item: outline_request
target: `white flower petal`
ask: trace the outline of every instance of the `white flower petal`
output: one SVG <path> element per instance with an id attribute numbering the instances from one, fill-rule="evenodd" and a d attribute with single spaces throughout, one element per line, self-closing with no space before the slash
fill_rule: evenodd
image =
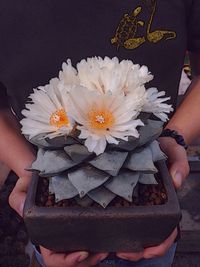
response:
<path id="1" fill-rule="evenodd" d="M 165 92 L 164 91 L 158 92 L 157 88 L 149 88 L 146 92 L 146 94 L 143 107 L 142 106 L 142 111 L 152 113 L 157 117 L 161 119 L 162 121 L 166 121 L 168 118 L 168 116 L 164 113 L 169 113 L 174 110 L 173 109 L 172 106 L 165 103 L 162 103 L 170 99 L 170 97 L 160 98 L 158 97 L 163 96 L 165 96 Z"/>
<path id="2" fill-rule="evenodd" d="M 144 123 L 139 119 L 137 120 L 132 120 L 123 124 L 119 125 L 116 125 L 111 128 L 111 130 L 118 131 L 126 131 L 130 129 L 134 129 L 138 126 L 144 126 Z"/>
<path id="3" fill-rule="evenodd" d="M 82 128 L 84 127 L 79 127 L 79 126 L 76 128 L 81 130 L 81 132 L 79 136 L 80 139 L 85 139 L 89 137 L 90 136 L 90 132 L 88 130 L 84 129 Z"/>
<path id="4" fill-rule="evenodd" d="M 99 141 L 94 139 L 90 136 L 86 139 L 85 144 L 86 148 L 87 147 L 89 152 L 93 152 L 98 142 Z"/>
<path id="5" fill-rule="evenodd" d="M 70 58 L 69 60 L 68 58 L 67 63 L 65 61 L 62 65 L 62 71 L 59 72 L 59 77 L 60 81 L 62 81 L 64 85 L 75 85 L 73 84 L 78 85 L 79 83 L 79 79 L 77 75 L 77 70 L 73 67 L 72 66 Z"/>
<path id="6" fill-rule="evenodd" d="M 116 144 L 116 145 L 120 142 L 118 141 L 114 138 L 114 137 L 109 134 L 108 134 L 105 136 L 108 143 L 112 144 Z"/>
<path id="7" fill-rule="evenodd" d="M 95 155 L 98 155 L 104 152 L 106 147 L 106 140 L 104 136 L 102 138 L 98 140 L 96 145 L 93 151 L 97 154 Z"/>

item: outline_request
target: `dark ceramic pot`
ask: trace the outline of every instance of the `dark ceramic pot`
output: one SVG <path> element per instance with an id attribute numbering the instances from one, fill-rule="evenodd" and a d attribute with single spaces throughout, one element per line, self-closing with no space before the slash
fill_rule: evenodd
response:
<path id="1" fill-rule="evenodd" d="M 83 208 L 53 207 L 38 207 L 35 203 L 38 180 L 38 175 L 34 173 L 31 185 L 28 192 L 24 210 L 24 219 L 31 239 L 34 244 L 39 244 L 49 249 L 57 251 L 70 251 L 83 250 L 95 252 L 100 252 L 133 251 L 137 251 L 145 247 L 157 245 L 166 239 L 177 225 L 181 217 L 180 208 L 171 178 L 164 162 L 160 162 L 158 165 L 159 172 L 163 180 L 167 193 L 168 199 L 167 203 L 162 205 L 148 206 L 118 207 L 109 207 L 105 209 L 94 207 Z"/>

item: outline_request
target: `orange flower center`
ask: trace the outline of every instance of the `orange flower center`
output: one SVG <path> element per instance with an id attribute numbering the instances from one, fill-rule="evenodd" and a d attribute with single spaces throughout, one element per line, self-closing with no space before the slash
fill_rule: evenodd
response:
<path id="1" fill-rule="evenodd" d="M 60 128 L 64 126 L 68 127 L 70 124 L 70 122 L 64 109 L 60 109 L 58 110 L 57 110 L 51 114 L 50 119 L 50 125 L 55 126 L 58 128 Z"/>
<path id="2" fill-rule="evenodd" d="M 112 126 L 114 124 L 115 120 L 113 114 L 108 110 L 98 110 L 94 108 L 88 113 L 88 115 L 89 123 L 91 128 L 98 130 L 105 130 Z"/>

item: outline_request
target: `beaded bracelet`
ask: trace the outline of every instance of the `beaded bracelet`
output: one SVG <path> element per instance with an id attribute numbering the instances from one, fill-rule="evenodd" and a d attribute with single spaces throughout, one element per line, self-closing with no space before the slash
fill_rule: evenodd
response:
<path id="1" fill-rule="evenodd" d="M 178 142 L 176 143 L 182 146 L 186 149 L 188 148 L 188 145 L 186 144 L 184 139 L 182 135 L 180 135 L 177 131 L 169 129 L 164 129 L 161 134 L 160 137 L 170 137 L 174 139 L 176 140 L 174 141 Z"/>

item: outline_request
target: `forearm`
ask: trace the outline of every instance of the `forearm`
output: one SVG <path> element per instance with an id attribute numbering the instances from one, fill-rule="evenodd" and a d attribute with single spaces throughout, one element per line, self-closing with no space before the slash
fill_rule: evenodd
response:
<path id="1" fill-rule="evenodd" d="M 185 99 L 177 110 L 174 115 L 166 126 L 166 128 L 169 128 L 178 131 L 182 136 L 183 134 L 186 143 L 189 144 L 199 136 L 200 136 L 200 121 L 199 117 L 200 107 L 200 78 L 195 78 L 192 83 L 189 89 L 189 92 Z"/>
<path id="2" fill-rule="evenodd" d="M 2 161 L 20 177 L 28 177 L 32 174 L 24 169 L 30 167 L 35 157 L 34 151 L 32 147 L 21 134 L 20 126 L 15 117 L 9 109 L 0 112 L 0 160 Z"/>

